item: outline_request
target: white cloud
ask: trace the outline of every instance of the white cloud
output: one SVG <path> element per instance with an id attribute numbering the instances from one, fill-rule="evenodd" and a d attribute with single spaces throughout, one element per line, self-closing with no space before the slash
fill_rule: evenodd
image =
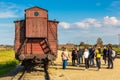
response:
<path id="1" fill-rule="evenodd" d="M 76 28 L 88 29 L 91 28 L 95 28 L 108 27 L 120 27 L 120 20 L 113 16 L 113 17 L 106 16 L 106 18 L 105 16 L 102 20 L 98 20 L 93 18 L 88 18 L 83 20 L 79 22 L 70 23 L 64 22 L 62 22 L 58 25 L 66 29 L 71 28 L 75 27 L 73 28 L 77 27 Z"/>
<path id="2" fill-rule="evenodd" d="M 18 16 L 13 12 L 9 11 L 8 11 L 4 12 L 0 12 L 0 18 L 13 18 Z"/>
<path id="3" fill-rule="evenodd" d="M 0 18 L 12 18 L 17 17 L 17 11 L 16 13 L 17 7 L 17 5 L 9 2 L 4 3 L 6 2 L 0 2 Z"/>
<path id="4" fill-rule="evenodd" d="M 24 13 L 24 9 L 26 9 L 26 4 L 25 6 L 23 5 L 19 5 L 14 3 L 8 2 L 0 2 L 0 18 L 13 18 L 17 17 L 22 16 L 20 15 Z M 28 7 L 28 6 L 27 5 L 27 7 Z M 19 15 L 20 16 L 18 16 L 18 15 Z"/>
<path id="5" fill-rule="evenodd" d="M 104 17 L 104 26 L 120 26 L 120 20 L 119 20 L 115 17 L 111 17 L 108 16 Z"/>
<path id="6" fill-rule="evenodd" d="M 96 19 L 93 18 L 89 18 L 84 20 L 83 21 L 74 23 L 77 27 L 81 28 L 85 28 L 96 27 L 101 27 L 100 21 L 99 23 Z"/>
<path id="7" fill-rule="evenodd" d="M 78 22 L 74 23 L 74 25 L 80 28 L 88 28 L 89 27 L 88 23 L 81 22 Z"/>
<path id="8" fill-rule="evenodd" d="M 61 22 L 60 24 L 59 22 L 59 26 L 60 26 L 66 29 L 70 28 L 70 24 L 65 22 Z"/>

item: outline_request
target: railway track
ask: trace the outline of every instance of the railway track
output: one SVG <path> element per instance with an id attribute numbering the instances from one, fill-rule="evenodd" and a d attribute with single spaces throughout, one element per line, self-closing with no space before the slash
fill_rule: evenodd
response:
<path id="1" fill-rule="evenodd" d="M 10 79 L 12 80 L 50 80 L 50 78 L 48 72 L 47 72 L 42 68 L 37 68 L 37 71 L 36 69 L 29 71 L 29 72 L 23 69 L 16 74 Z"/>

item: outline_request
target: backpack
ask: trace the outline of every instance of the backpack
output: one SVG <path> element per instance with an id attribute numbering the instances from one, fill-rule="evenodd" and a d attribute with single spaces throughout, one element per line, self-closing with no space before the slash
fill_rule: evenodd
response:
<path id="1" fill-rule="evenodd" d="M 116 51 L 114 50 L 112 50 L 112 56 L 111 54 L 112 58 L 114 58 L 116 57 Z"/>

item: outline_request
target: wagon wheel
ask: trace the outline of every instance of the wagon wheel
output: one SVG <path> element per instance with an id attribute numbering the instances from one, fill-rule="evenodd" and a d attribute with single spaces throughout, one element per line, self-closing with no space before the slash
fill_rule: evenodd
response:
<path id="1" fill-rule="evenodd" d="M 23 68 L 28 72 L 32 71 L 35 64 L 34 65 L 30 59 L 28 60 L 23 60 L 21 65 L 25 67 Z"/>

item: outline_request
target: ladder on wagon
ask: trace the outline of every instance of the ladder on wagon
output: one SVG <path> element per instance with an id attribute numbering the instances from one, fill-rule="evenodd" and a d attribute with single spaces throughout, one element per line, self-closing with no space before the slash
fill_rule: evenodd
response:
<path id="1" fill-rule="evenodd" d="M 49 44 L 46 38 L 44 38 L 40 41 L 40 45 L 44 53 L 47 54 L 48 60 L 54 60 L 55 58 L 53 57 L 55 57 L 53 52 L 52 49 L 51 49 Z"/>

